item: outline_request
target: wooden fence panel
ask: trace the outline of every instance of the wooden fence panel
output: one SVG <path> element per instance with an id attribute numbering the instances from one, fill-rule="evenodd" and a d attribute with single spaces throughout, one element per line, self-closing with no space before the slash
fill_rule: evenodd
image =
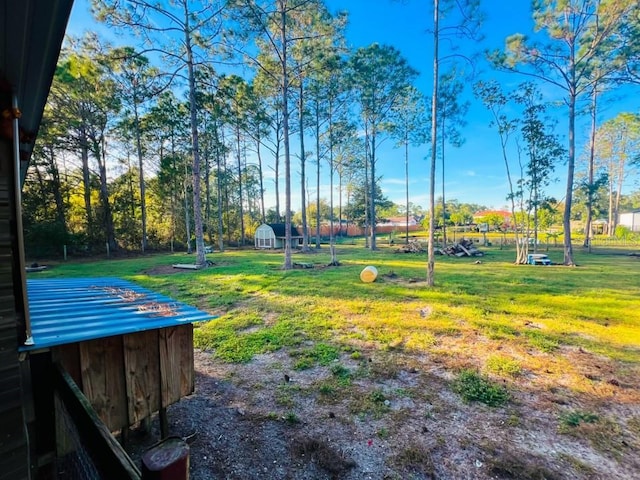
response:
<path id="1" fill-rule="evenodd" d="M 193 355 L 193 326 L 189 324 L 160 330 L 160 360 L 162 407 L 166 407 L 180 400 L 180 398 L 193 392 L 194 386 Z"/>
<path id="2" fill-rule="evenodd" d="M 81 371 L 83 391 L 97 413 L 106 425 L 113 431 L 129 425 L 125 379 L 129 375 L 124 375 L 125 369 L 122 337 L 109 337 L 80 343 L 80 351 Z"/>
<path id="3" fill-rule="evenodd" d="M 131 425 L 142 420 L 161 408 L 161 397 L 160 392 L 161 388 L 159 350 L 159 330 L 150 330 L 124 336 L 124 358 L 129 421 Z"/>

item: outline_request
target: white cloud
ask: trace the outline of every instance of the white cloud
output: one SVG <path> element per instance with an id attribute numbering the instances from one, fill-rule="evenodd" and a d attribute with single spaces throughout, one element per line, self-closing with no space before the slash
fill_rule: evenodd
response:
<path id="1" fill-rule="evenodd" d="M 398 185 L 405 185 L 406 181 L 405 179 L 393 178 L 382 178 L 380 182 L 381 184 Z"/>

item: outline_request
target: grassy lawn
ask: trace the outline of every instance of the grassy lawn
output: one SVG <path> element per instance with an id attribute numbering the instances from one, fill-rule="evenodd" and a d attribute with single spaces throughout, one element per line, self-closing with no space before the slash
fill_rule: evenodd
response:
<path id="1" fill-rule="evenodd" d="M 426 254 L 400 254 L 385 246 L 373 253 L 357 245 L 339 245 L 340 267 L 324 267 L 331 261 L 326 246 L 318 253 L 294 254 L 294 262 L 313 263 L 316 268 L 282 271 L 282 253 L 236 250 L 207 255 L 214 265 L 202 271 L 171 271 L 163 266 L 194 261 L 191 255 L 156 255 L 133 259 L 59 264 L 30 278 L 65 276 L 120 276 L 220 316 L 195 328 L 195 346 L 211 352 L 217 362 L 245 364 L 259 354 L 283 350 L 290 356 L 294 370 L 329 368 L 333 379 L 314 386 L 318 394 L 349 396 L 359 370 L 349 369 L 349 363 L 374 356 L 380 361 L 366 372 L 370 379 L 393 376 L 400 368 L 436 372 L 444 387 L 466 404 L 484 403 L 492 408 L 505 408 L 505 422 L 515 427 L 522 424 L 519 418 L 534 410 L 546 411 L 563 437 L 589 439 L 594 449 L 614 459 L 640 448 L 640 413 L 637 406 L 640 401 L 640 260 L 623 250 L 576 252 L 578 267 L 513 265 L 514 251 L 485 247 L 486 255 L 480 259 L 437 257 L 435 289 L 425 287 Z M 356 412 L 385 415 L 385 398 L 400 394 L 374 389 L 354 403 Z M 367 265 L 375 265 L 379 273 L 376 283 L 364 284 L 359 279 L 359 272 Z M 565 452 L 560 460 L 575 470 L 592 468 Z M 552 262 L 562 261 L 561 249 L 548 251 Z M 425 392 L 402 392 L 415 399 Z M 604 433 L 617 431 L 615 440 Z"/>
<path id="2" fill-rule="evenodd" d="M 215 265 L 207 270 L 153 273 L 154 267 L 192 262 L 194 258 L 184 255 L 159 255 L 132 259 L 60 264 L 31 278 L 67 276 L 119 276 L 219 315 L 219 319 L 198 329 L 197 344 L 223 350 L 216 355 L 223 360 L 238 360 L 224 357 L 232 342 L 241 349 L 242 344 L 255 353 L 308 340 L 330 341 L 342 348 L 389 350 L 457 357 L 460 364 L 476 363 L 499 346 L 509 347 L 510 356 L 526 358 L 535 353 L 553 353 L 565 346 L 580 347 L 632 366 L 640 363 L 640 261 L 619 251 L 612 254 L 577 254 L 578 268 L 516 266 L 511 264 L 513 252 L 489 247 L 479 263 L 474 259 L 437 257 L 436 288 L 428 289 L 424 283 L 426 258 L 422 255 L 393 253 L 392 249 L 382 247 L 379 252 L 369 252 L 360 247 L 341 246 L 339 256 L 342 266 L 323 268 L 329 261 L 329 253 L 294 254 L 294 262 L 313 263 L 317 268 L 281 271 L 282 254 L 250 250 L 232 251 L 207 256 Z M 367 265 L 377 266 L 379 279 L 373 284 L 360 283 L 359 272 Z M 561 262 L 562 251 L 548 252 L 553 261 Z M 557 356 L 550 356 L 549 361 L 558 361 Z"/>

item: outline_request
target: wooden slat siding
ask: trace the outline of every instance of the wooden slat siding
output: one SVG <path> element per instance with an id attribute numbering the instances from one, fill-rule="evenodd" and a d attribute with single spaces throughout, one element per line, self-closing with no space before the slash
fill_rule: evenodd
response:
<path id="1" fill-rule="evenodd" d="M 160 371 L 159 348 L 159 333 L 157 329 L 137 333 L 124 336 L 125 371 L 128 403 L 129 421 L 131 425 L 142 420 L 160 409 Z"/>
<path id="2" fill-rule="evenodd" d="M 123 360 L 123 352 L 122 337 L 110 337 L 80 343 L 79 348 L 83 391 L 97 413 L 112 432 L 128 425 L 126 386 L 124 376 L 125 368 Z"/>
<path id="3" fill-rule="evenodd" d="M 69 375 L 70 375 L 78 387 L 82 390 L 83 386 L 80 358 L 80 350 L 78 342 L 59 346 L 52 348 L 52 360 L 61 364 Z"/>
<path id="4" fill-rule="evenodd" d="M 194 391 L 193 325 L 187 324 L 174 327 L 94 340 L 77 344 L 62 345 L 52 348 L 52 359 L 61 364 L 78 385 L 108 428 L 113 431 L 135 424 L 162 408 L 171 405 Z"/>
<path id="5" fill-rule="evenodd" d="M 193 337 L 193 324 L 190 324 L 181 326 L 182 331 L 181 340 L 181 357 L 179 363 L 172 366 L 173 369 L 179 369 L 181 373 L 181 387 L 180 396 L 176 400 L 176 402 L 180 400 L 180 397 L 189 395 L 194 392 L 195 388 L 194 356 Z"/>
<path id="6" fill-rule="evenodd" d="M 189 324 L 159 330 L 160 364 L 162 407 L 166 407 L 180 400 L 180 398 L 193 392 L 194 381 L 193 344 L 193 326 Z"/>
<path id="7" fill-rule="evenodd" d="M 12 188 L 13 171 L 9 145 L 5 142 L 0 142 L 0 419 L 7 419 L 7 422 L 0 422 L 0 480 L 20 480 L 27 479 L 29 475 L 29 456 L 22 405 L 23 397 L 17 349 L 18 343 L 16 300 L 14 296 L 14 283 L 19 283 L 21 272 L 14 272 L 13 253 L 15 249 L 13 243 L 17 237 L 15 230 L 15 223 L 10 220 L 15 217 L 15 207 L 13 203 Z"/>
<path id="8" fill-rule="evenodd" d="M 19 406 L 7 411 L 7 414 L 0 416 L 0 431 L 4 432 L 9 431 L 16 431 L 24 428 L 22 417 L 20 413 L 21 407 Z M 0 437 L 0 450 L 7 451 L 12 451 L 20 446 L 20 439 L 15 436 L 5 437 Z"/>

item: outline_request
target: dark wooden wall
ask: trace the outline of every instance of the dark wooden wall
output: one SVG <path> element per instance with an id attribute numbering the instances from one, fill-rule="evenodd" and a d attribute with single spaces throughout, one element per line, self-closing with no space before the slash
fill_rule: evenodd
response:
<path id="1" fill-rule="evenodd" d="M 177 326 L 75 343 L 52 348 L 53 361 L 59 361 L 71 376 L 87 398 L 98 415 L 112 432 L 131 426 L 193 392 L 194 386 L 193 325 L 186 324 Z"/>
<path id="2" fill-rule="evenodd" d="M 17 304 L 17 299 L 21 298 L 21 272 L 17 269 L 16 256 L 17 240 L 15 218 L 16 213 L 13 188 L 13 171 L 9 143 L 0 139 L 0 480 L 19 480 L 28 478 L 29 463 L 28 448 L 23 410 L 23 393 L 18 355 L 18 326 L 21 316 Z"/>

